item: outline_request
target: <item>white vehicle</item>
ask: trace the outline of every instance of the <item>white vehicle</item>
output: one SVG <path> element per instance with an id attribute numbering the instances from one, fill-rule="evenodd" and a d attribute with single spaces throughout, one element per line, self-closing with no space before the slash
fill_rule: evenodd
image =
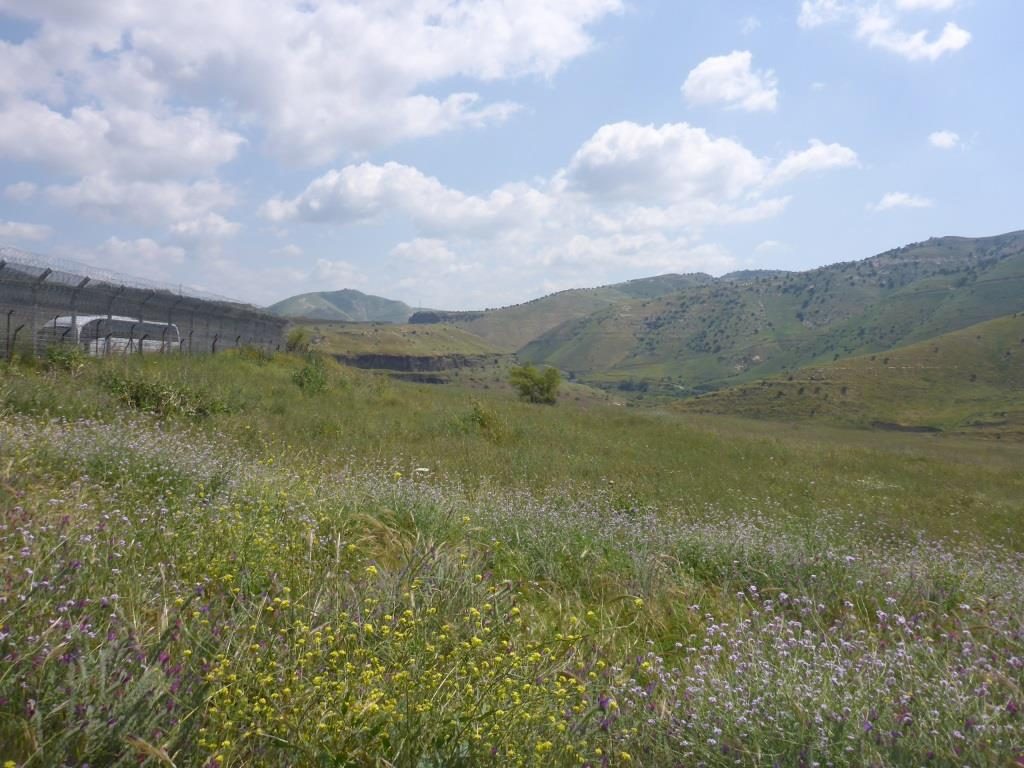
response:
<path id="1" fill-rule="evenodd" d="M 105 356 L 113 354 L 179 352 L 180 337 L 177 325 L 152 321 L 140 321 L 129 317 L 115 316 L 80 315 L 56 317 L 38 330 L 39 341 L 46 345 L 66 343 L 80 346 L 91 356 Z"/>

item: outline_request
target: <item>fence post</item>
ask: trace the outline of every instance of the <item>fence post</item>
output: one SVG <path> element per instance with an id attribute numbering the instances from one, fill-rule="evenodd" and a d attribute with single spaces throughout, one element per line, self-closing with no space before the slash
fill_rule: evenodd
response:
<path id="1" fill-rule="evenodd" d="M 8 351 L 8 361 L 13 360 L 13 354 L 14 346 L 16 343 L 19 332 L 25 327 L 25 323 L 21 323 L 14 331 Z"/>
<path id="2" fill-rule="evenodd" d="M 80 281 L 72 291 L 71 308 L 71 327 L 74 331 L 74 339 L 76 344 L 80 344 L 80 335 L 77 320 L 77 298 L 80 291 L 91 281 L 91 277 L 85 277 Z"/>
<path id="3" fill-rule="evenodd" d="M 34 355 L 39 355 L 38 322 L 38 289 L 50 274 L 52 274 L 52 269 L 46 268 L 37 279 L 33 282 L 30 290 L 32 299 L 32 307 L 30 319 L 30 331 L 31 337 L 29 343 Z"/>
<path id="4" fill-rule="evenodd" d="M 161 353 L 166 353 L 166 334 L 173 322 L 173 313 L 176 308 L 185 298 L 179 295 L 169 308 L 167 318 L 167 323 L 165 326 L 161 342 Z M 180 341 L 180 333 L 176 327 L 176 331 Z"/>

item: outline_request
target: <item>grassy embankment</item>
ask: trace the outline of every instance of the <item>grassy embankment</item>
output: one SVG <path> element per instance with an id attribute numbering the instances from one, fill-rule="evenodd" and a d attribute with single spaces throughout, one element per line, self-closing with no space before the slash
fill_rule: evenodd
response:
<path id="1" fill-rule="evenodd" d="M 146 360 L 61 370 L 5 369 L 0 373 L 0 557 L 4 563 L 0 629 L 0 761 L 39 766 L 65 763 L 182 765 L 814 765 L 1007 765 L 1024 751 L 1022 720 L 1024 579 L 1020 446 L 939 437 L 834 431 L 612 408 L 530 407 L 491 392 L 472 403 L 464 390 L 406 385 L 328 365 L 325 390 L 295 384 L 303 360 L 225 355 L 205 360 Z"/>

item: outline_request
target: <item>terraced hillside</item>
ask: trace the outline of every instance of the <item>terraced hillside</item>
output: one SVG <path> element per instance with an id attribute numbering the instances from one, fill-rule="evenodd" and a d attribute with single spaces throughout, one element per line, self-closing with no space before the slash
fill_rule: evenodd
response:
<path id="1" fill-rule="evenodd" d="M 805 366 L 888 349 L 929 338 L 1024 309 L 1024 232 L 988 238 L 939 238 L 899 248 L 862 261 L 842 263 L 800 273 L 741 274 L 713 280 L 666 295 L 614 304 L 585 317 L 564 322 L 526 345 L 518 354 L 531 362 L 552 364 L 586 381 L 626 389 L 644 387 L 664 394 L 685 395 L 703 392 Z"/>
<path id="2" fill-rule="evenodd" d="M 883 353 L 857 356 L 730 388 L 676 404 L 677 409 L 688 412 L 728 414 L 789 420 L 812 419 L 858 426 L 907 431 L 951 431 L 1024 440 L 1024 312 L 986 322 Z"/>

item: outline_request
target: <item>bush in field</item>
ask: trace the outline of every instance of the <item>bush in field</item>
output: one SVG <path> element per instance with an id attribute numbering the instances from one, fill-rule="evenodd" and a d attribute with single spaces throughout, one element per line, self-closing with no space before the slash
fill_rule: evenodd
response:
<path id="1" fill-rule="evenodd" d="M 501 442 L 509 436 L 509 427 L 505 420 L 493 409 L 476 399 L 473 403 L 470 411 L 457 418 L 456 426 L 460 432 L 468 432 L 475 431 L 480 433 L 490 441 L 496 443 Z"/>
<path id="2" fill-rule="evenodd" d="M 309 354 L 306 364 L 292 375 L 294 383 L 307 394 L 314 394 L 324 391 L 327 385 L 327 374 L 324 362 L 319 356 Z"/>
<path id="3" fill-rule="evenodd" d="M 87 356 L 81 347 L 77 345 L 62 345 L 58 346 L 52 346 L 46 351 L 47 368 L 69 373 L 73 376 L 77 376 L 85 366 Z"/>
<path id="4" fill-rule="evenodd" d="M 541 371 L 532 365 L 528 365 L 513 367 L 510 373 L 509 381 L 518 391 L 521 399 L 528 402 L 542 404 L 555 404 L 557 396 L 557 392 L 561 383 L 560 373 L 554 367 L 548 367 Z"/>
<path id="5" fill-rule="evenodd" d="M 202 390 L 183 382 L 176 382 L 162 378 L 151 378 L 141 374 L 124 371 L 106 370 L 100 378 L 108 391 L 131 408 L 163 416 L 180 415 L 191 417 L 204 417 L 217 413 L 228 413 L 231 409 L 227 403 L 212 393 Z"/>
<path id="6" fill-rule="evenodd" d="M 311 337 L 308 329 L 301 327 L 297 327 L 289 331 L 286 340 L 286 350 L 290 352 L 301 353 L 306 353 L 310 350 Z"/>

